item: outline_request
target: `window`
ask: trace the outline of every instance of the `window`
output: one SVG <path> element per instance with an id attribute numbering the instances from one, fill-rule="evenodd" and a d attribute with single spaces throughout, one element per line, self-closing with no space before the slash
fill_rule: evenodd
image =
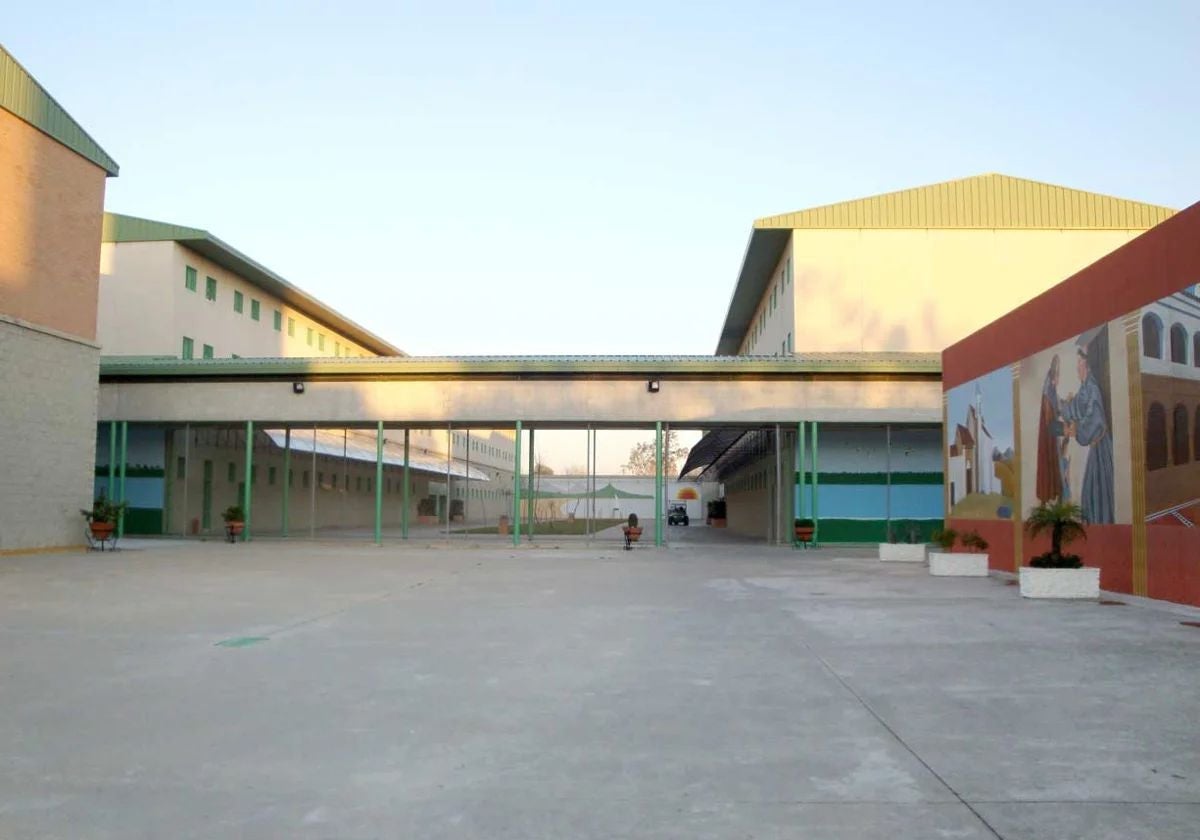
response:
<path id="1" fill-rule="evenodd" d="M 1158 316 L 1148 312 L 1142 319 L 1142 330 L 1143 356 L 1159 359 L 1163 358 L 1162 337 L 1162 323 Z"/>
<path id="2" fill-rule="evenodd" d="M 295 319 L 289 317 L 287 324 L 287 333 L 289 337 L 295 337 Z"/>
<path id="3" fill-rule="evenodd" d="M 307 489 L 310 485 L 310 474 L 308 470 L 304 470 L 302 474 L 302 487 Z"/>
<path id="4" fill-rule="evenodd" d="M 1193 335 L 1193 351 L 1192 356 L 1193 362 L 1193 366 L 1200 367 L 1200 331 L 1199 331 Z"/>
<path id="5" fill-rule="evenodd" d="M 276 484 L 277 474 L 276 467 L 270 466 L 268 469 L 268 484 L 272 486 Z"/>
<path id="6" fill-rule="evenodd" d="M 290 468 L 288 469 L 287 482 L 289 487 L 294 486 L 294 469 Z"/>
<path id="7" fill-rule="evenodd" d="M 318 486 L 322 486 L 324 483 L 324 477 L 322 471 L 317 471 L 317 482 Z"/>
<path id="8" fill-rule="evenodd" d="M 325 348 L 325 340 L 326 338 L 324 334 L 318 334 L 318 349 L 323 352 Z"/>
<path id="9" fill-rule="evenodd" d="M 227 481 L 231 483 L 235 482 L 236 478 L 236 466 L 234 462 L 228 462 L 227 467 Z"/>
<path id="10" fill-rule="evenodd" d="M 334 343 L 334 353 L 335 357 L 340 357 L 341 353 L 340 342 L 336 341 Z"/>
<path id="11" fill-rule="evenodd" d="M 184 336 L 182 340 L 182 348 L 181 357 L 184 359 L 192 359 L 194 352 L 194 342 L 192 338 Z"/>
<path id="12" fill-rule="evenodd" d="M 355 485 L 355 489 L 358 493 L 362 491 L 362 480 L 361 476 L 356 478 Z M 348 482 L 348 476 L 347 479 Z"/>
<path id="13" fill-rule="evenodd" d="M 1148 409 L 1146 429 L 1146 464 L 1148 472 L 1166 467 L 1168 462 L 1165 410 L 1161 403 L 1153 402 Z"/>
<path id="14" fill-rule="evenodd" d="M 253 485 L 256 481 L 257 469 L 257 465 L 251 464 L 251 470 L 250 483 Z"/>
<path id="15" fill-rule="evenodd" d="M 255 321 L 260 321 L 260 301 L 253 299 L 251 301 L 251 319 Z"/>
<path id="16" fill-rule="evenodd" d="M 368 493 L 372 492 L 372 480 L 369 476 L 366 480 L 366 490 Z"/>
<path id="17" fill-rule="evenodd" d="M 214 358 L 214 348 L 210 345 L 204 343 L 202 351 L 202 355 L 204 359 L 210 359 Z"/>
<path id="18" fill-rule="evenodd" d="M 187 466 L 186 458 L 182 456 L 177 456 L 177 471 L 176 469 L 177 479 L 181 480 L 185 478 L 186 474 L 186 464 Z"/>
<path id="19" fill-rule="evenodd" d="M 235 312 L 240 314 L 243 313 L 244 303 L 244 297 L 242 292 L 235 290 L 233 298 L 233 308 Z"/>
<path id="20" fill-rule="evenodd" d="M 1193 450 L 1193 459 L 1200 462 L 1200 404 L 1197 404 L 1194 419 Z"/>
<path id="21" fill-rule="evenodd" d="M 185 287 L 188 291 L 197 292 L 198 276 L 197 270 L 193 267 L 189 266 L 185 266 Z"/>
<path id="22" fill-rule="evenodd" d="M 1170 335 L 1170 351 L 1171 359 L 1172 363 L 1187 364 L 1187 333 L 1184 327 L 1177 323 L 1171 326 Z"/>
<path id="23" fill-rule="evenodd" d="M 275 331 L 281 331 L 282 327 L 282 314 L 280 310 L 274 310 L 273 315 L 273 327 Z"/>
<path id="24" fill-rule="evenodd" d="M 210 301 L 216 301 L 217 297 L 217 283 L 216 279 L 210 276 L 206 276 L 206 299 Z"/>
<path id="25" fill-rule="evenodd" d="M 1173 460 L 1174 465 L 1180 465 L 1187 464 L 1191 459 L 1189 434 L 1190 426 L 1187 408 L 1181 404 L 1177 404 L 1173 411 L 1173 433 L 1172 438 Z"/>
<path id="26" fill-rule="evenodd" d="M 311 328 L 307 328 L 306 338 L 306 342 L 308 346 L 312 346 L 314 342 L 314 329 L 310 327 Z"/>
<path id="27" fill-rule="evenodd" d="M 237 354 L 231 354 L 231 358 L 234 359 L 238 359 L 243 358 Z"/>
<path id="28" fill-rule="evenodd" d="M 793 349 L 793 341 L 792 334 L 790 331 L 787 336 L 787 351 L 789 354 L 794 352 Z"/>

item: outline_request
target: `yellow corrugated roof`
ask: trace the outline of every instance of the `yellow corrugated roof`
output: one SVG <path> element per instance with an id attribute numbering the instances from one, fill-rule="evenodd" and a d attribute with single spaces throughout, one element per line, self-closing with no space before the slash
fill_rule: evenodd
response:
<path id="1" fill-rule="evenodd" d="M 1024 179 L 991 173 L 757 219 L 753 226 L 758 229 L 832 228 L 920 228 L 1149 229 L 1177 212 L 1170 208 Z"/>

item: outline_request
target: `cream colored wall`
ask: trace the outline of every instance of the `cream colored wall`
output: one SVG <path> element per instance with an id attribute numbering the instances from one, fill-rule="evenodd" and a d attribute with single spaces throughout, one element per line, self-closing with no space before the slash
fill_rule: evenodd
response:
<path id="1" fill-rule="evenodd" d="M 750 328 L 737 354 L 774 356 L 787 354 L 787 337 L 795 331 L 793 318 L 795 282 L 785 282 L 785 267 L 792 254 L 792 245 L 790 242 L 772 272 L 771 281 L 759 302 Z M 763 330 L 758 332 L 755 325 L 764 313 Z M 774 292 L 777 297 L 775 309 L 771 309 L 771 296 Z M 795 346 L 793 334 L 793 351 Z"/>
<path id="2" fill-rule="evenodd" d="M 942 394 L 939 381 L 883 380 L 663 379 L 659 393 L 648 393 L 644 377 L 623 380 L 387 380 L 362 382 L 316 381 L 307 383 L 304 395 L 294 395 L 288 381 L 113 382 L 101 384 L 100 418 L 152 422 L 231 421 L 353 423 L 374 419 L 404 423 L 508 425 L 516 415 L 527 421 L 587 423 L 637 423 L 670 422 L 673 426 L 771 422 L 790 423 L 799 418 L 831 422 L 940 422 Z"/>
<path id="3" fill-rule="evenodd" d="M 215 357 L 333 357 L 337 353 L 367 358 L 375 354 L 310 317 L 289 306 L 257 286 L 175 242 L 105 243 L 101 257 L 99 340 L 106 355 L 181 355 L 183 336 L 194 339 L 194 358 L 201 358 L 203 345 L 212 345 Z M 206 277 L 217 279 L 217 301 L 206 300 Z M 184 287 L 187 266 L 197 269 L 196 291 Z M 233 309 L 234 291 L 241 291 L 245 299 L 241 314 Z M 260 321 L 251 319 L 251 300 L 260 301 Z M 281 330 L 274 331 L 274 310 L 282 311 Z M 288 334 L 288 319 L 295 319 L 294 337 Z M 312 345 L 308 345 L 307 332 L 311 328 L 314 333 Z M 319 345 L 319 336 L 325 335 L 324 350 Z"/>
<path id="4" fill-rule="evenodd" d="M 908 229 L 804 230 L 793 231 L 794 279 L 789 292 L 795 292 L 794 345 L 796 351 L 940 351 L 1136 237 L 1141 230 L 977 230 Z M 766 346 L 778 348 L 782 327 L 773 324 Z"/>

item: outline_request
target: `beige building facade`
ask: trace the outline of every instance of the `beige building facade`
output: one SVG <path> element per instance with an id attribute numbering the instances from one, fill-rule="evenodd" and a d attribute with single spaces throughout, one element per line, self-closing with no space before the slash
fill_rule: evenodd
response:
<path id="1" fill-rule="evenodd" d="M 6 477 L 0 485 L 0 552 L 40 550 L 83 544 L 85 522 L 78 511 L 90 505 L 94 451 L 91 442 L 96 416 L 99 349 L 96 342 L 97 268 L 106 177 L 117 175 L 118 166 L 9 53 L 0 47 L 0 422 L 6 432 L 0 439 L 0 460 Z"/>
<path id="2" fill-rule="evenodd" d="M 996 174 L 989 174 L 759 219 L 755 222 L 716 350 L 717 355 L 803 356 L 812 353 L 937 353 L 1114 250 L 1175 213 L 1168 208 Z M 730 528 L 751 535 L 771 535 L 769 509 L 788 504 L 797 518 L 819 519 L 826 539 L 869 542 L 908 533 L 927 533 L 940 523 L 943 467 L 938 428 L 882 411 L 877 420 L 836 423 L 807 412 L 796 421 L 819 421 L 819 445 L 803 452 L 804 470 L 819 489 L 798 500 L 794 487 L 776 488 L 775 476 L 801 472 L 797 436 L 784 428 L 752 430 L 721 462 L 709 464 L 702 476 L 724 482 Z M 776 470 L 775 441 L 778 437 L 784 470 Z"/>
<path id="3" fill-rule="evenodd" d="M 322 357 L 353 358 L 405 355 L 403 351 L 357 324 L 204 230 L 109 213 L 105 215 L 101 252 L 98 339 L 104 356 L 172 356 L 178 358 L 261 357 Z"/>

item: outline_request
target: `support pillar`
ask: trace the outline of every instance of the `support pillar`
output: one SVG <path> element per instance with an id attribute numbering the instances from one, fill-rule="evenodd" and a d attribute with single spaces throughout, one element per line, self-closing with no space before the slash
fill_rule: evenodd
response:
<path id="1" fill-rule="evenodd" d="M 658 420 L 656 424 L 655 441 L 655 474 L 656 478 L 655 489 L 655 546 L 660 548 L 663 544 L 663 432 L 662 422 Z"/>
<path id="2" fill-rule="evenodd" d="M 283 464 L 282 489 L 281 534 L 284 538 L 289 536 L 289 502 L 291 477 L 290 456 L 290 442 L 291 436 L 290 427 L 285 427 L 285 446 Z"/>
<path id="3" fill-rule="evenodd" d="M 126 502 L 126 485 L 128 438 L 128 421 L 121 421 L 120 461 L 119 474 L 119 502 Z M 125 514 L 124 508 L 118 518 L 117 534 L 119 538 L 124 536 Z"/>
<path id="4" fill-rule="evenodd" d="M 116 487 L 115 483 L 117 452 L 117 421 L 110 421 L 109 426 L 108 469 L 108 479 L 104 494 L 106 498 L 112 501 L 116 501 Z"/>
<path id="5" fill-rule="evenodd" d="M 407 427 L 404 431 L 404 448 L 402 500 L 401 535 L 403 539 L 407 540 L 409 536 L 409 525 L 410 515 L 409 511 L 410 501 L 410 431 Z"/>
<path id="6" fill-rule="evenodd" d="M 189 507 L 188 506 L 188 487 L 190 480 L 190 445 L 191 437 L 190 424 L 185 424 L 184 431 L 185 436 L 184 457 L 184 472 L 182 497 L 183 495 L 181 525 L 181 536 L 187 536 Z"/>
<path id="7" fill-rule="evenodd" d="M 819 548 L 820 534 L 820 522 L 818 498 L 819 484 L 818 433 L 819 423 L 812 420 L 812 517 L 814 524 L 813 546 Z"/>
<path id="8" fill-rule="evenodd" d="M 246 424 L 245 459 L 245 467 L 242 504 L 245 520 L 245 525 L 243 533 L 243 542 L 251 542 L 251 512 L 253 456 L 253 445 L 254 423 L 248 420 Z"/>
<path id="9" fill-rule="evenodd" d="M 521 474 L 520 476 L 522 423 L 518 420 L 515 424 L 514 461 L 513 494 L 512 541 L 514 546 L 519 546 L 521 531 Z"/>
<path id="10" fill-rule="evenodd" d="M 776 545 L 785 545 L 784 535 L 789 532 L 794 534 L 794 529 L 785 529 L 782 495 L 782 432 L 780 424 L 775 424 L 775 507 L 774 516 L 776 524 Z"/>
<path id="11" fill-rule="evenodd" d="M 383 450 L 384 444 L 383 421 L 379 420 L 377 424 L 375 487 L 375 510 L 374 531 L 375 545 L 382 545 L 382 517 L 383 495 Z"/>
<path id="12" fill-rule="evenodd" d="M 535 452 L 534 429 L 530 427 L 529 434 L 528 473 L 527 508 L 527 518 L 528 522 L 527 529 L 528 539 L 532 541 L 534 534 L 534 528 L 536 507 L 535 488 Z"/>

